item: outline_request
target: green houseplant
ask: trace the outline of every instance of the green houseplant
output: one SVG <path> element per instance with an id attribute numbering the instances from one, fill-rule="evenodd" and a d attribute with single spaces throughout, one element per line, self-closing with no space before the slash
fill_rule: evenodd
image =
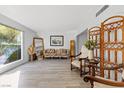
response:
<path id="1" fill-rule="evenodd" d="M 92 40 L 87 40 L 84 44 L 84 45 L 88 50 L 88 57 L 89 59 L 93 59 L 94 55 L 93 51 L 97 44 L 96 41 Z"/>

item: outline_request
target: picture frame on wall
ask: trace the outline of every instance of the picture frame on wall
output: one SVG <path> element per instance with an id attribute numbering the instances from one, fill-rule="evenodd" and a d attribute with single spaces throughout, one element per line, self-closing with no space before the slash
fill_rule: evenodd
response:
<path id="1" fill-rule="evenodd" d="M 60 35 L 51 35 L 50 38 L 50 46 L 64 46 L 64 36 Z"/>

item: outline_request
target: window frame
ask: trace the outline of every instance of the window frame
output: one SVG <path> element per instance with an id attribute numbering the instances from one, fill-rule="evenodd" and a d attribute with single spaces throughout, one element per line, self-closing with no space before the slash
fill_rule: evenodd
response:
<path id="1" fill-rule="evenodd" d="M 23 54 L 24 50 L 23 48 L 24 46 L 24 40 L 23 42 L 24 35 L 24 31 L 21 30 L 15 27 L 11 26 L 1 23 L 0 24 L 1 25 L 2 25 L 6 27 L 14 29 L 20 32 L 21 32 L 21 58 L 18 60 L 13 61 L 7 64 L 0 64 L 1 65 L 5 65 L 12 64 L 16 62 L 22 61 L 24 58 Z"/>

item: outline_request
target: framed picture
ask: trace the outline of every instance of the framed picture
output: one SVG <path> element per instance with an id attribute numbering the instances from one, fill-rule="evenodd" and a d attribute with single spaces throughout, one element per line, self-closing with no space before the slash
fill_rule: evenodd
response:
<path id="1" fill-rule="evenodd" d="M 41 58 L 42 57 L 43 59 L 44 55 L 44 51 L 43 53 L 44 49 L 44 39 L 42 38 L 34 37 L 33 40 L 33 46 L 36 54 L 38 58 Z"/>
<path id="2" fill-rule="evenodd" d="M 51 35 L 50 38 L 50 46 L 63 46 L 64 44 L 64 36 L 60 35 Z"/>

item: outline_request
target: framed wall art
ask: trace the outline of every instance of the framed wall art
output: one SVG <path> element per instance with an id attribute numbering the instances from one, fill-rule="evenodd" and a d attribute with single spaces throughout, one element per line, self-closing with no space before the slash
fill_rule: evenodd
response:
<path id="1" fill-rule="evenodd" d="M 64 46 L 64 36 L 60 35 L 51 35 L 50 38 L 50 46 Z"/>

